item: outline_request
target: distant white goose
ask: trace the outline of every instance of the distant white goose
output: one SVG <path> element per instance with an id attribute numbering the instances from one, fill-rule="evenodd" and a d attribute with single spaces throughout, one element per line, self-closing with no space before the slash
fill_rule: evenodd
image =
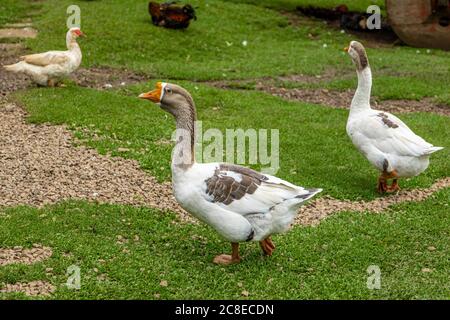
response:
<path id="1" fill-rule="evenodd" d="M 418 136 L 399 119 L 390 113 L 372 109 L 370 103 L 372 80 L 372 75 L 365 49 L 362 44 L 353 40 L 346 49 L 356 66 L 358 79 L 358 86 L 352 101 L 346 131 L 353 143 L 358 149 L 381 173 L 378 179 L 378 189 L 379 193 L 399 191 L 398 178 L 415 176 L 423 172 L 429 166 L 429 155 L 444 148 L 434 146 Z M 394 179 L 391 185 L 386 184 L 388 179 Z"/>
<path id="2" fill-rule="evenodd" d="M 81 63 L 82 57 L 81 49 L 76 41 L 77 38 L 84 36 L 84 35 L 79 28 L 71 28 L 66 35 L 66 43 L 68 50 L 66 51 L 50 51 L 42 53 L 26 55 L 21 57 L 21 61 L 15 64 L 3 66 L 8 71 L 19 73 L 23 73 L 29 76 L 36 84 L 43 86 L 55 86 L 63 78 L 69 75 L 78 68 Z"/>
<path id="3" fill-rule="evenodd" d="M 155 90 L 141 94 L 140 98 L 149 100 L 159 104 L 161 108 L 174 116 L 176 121 L 177 133 L 176 145 L 172 154 L 172 178 L 174 195 L 180 205 L 187 211 L 202 221 L 213 227 L 219 234 L 232 243 L 232 255 L 220 255 L 215 257 L 214 262 L 220 264 L 228 264 L 240 262 L 239 249 L 239 243 L 246 241 L 259 241 L 263 251 L 267 255 L 271 255 L 275 247 L 270 235 L 286 231 L 294 219 L 301 204 L 323 190 L 320 189 L 307 189 L 296 186 L 273 176 L 262 174 L 245 167 L 231 164 L 219 163 L 196 163 L 194 155 L 194 146 L 196 111 L 194 102 L 189 92 L 177 85 L 166 83 L 158 83 Z"/>

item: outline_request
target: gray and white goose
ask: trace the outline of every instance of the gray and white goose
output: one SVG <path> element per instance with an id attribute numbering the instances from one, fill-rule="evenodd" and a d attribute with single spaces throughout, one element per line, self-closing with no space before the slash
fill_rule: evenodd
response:
<path id="1" fill-rule="evenodd" d="M 429 158 L 431 154 L 444 148 L 434 146 L 413 132 L 408 126 L 395 116 L 389 113 L 372 109 L 370 103 L 372 80 L 372 73 L 364 46 L 356 41 L 352 41 L 348 47 L 344 49 L 348 53 L 355 64 L 358 78 L 358 86 L 352 101 L 346 129 L 349 136 L 355 146 L 381 173 L 378 179 L 378 189 L 379 193 L 399 191 L 398 178 L 415 176 L 426 170 L 429 165 Z M 390 186 L 386 183 L 390 179 L 394 180 Z"/>
<path id="2" fill-rule="evenodd" d="M 247 241 L 259 241 L 263 252 L 267 255 L 271 255 L 275 247 L 271 239 L 271 235 L 286 231 L 293 221 L 301 204 L 323 190 L 320 189 L 306 189 L 292 184 L 275 177 L 257 172 L 245 167 L 232 164 L 220 163 L 196 163 L 194 153 L 194 146 L 196 111 L 195 105 L 190 93 L 178 85 L 158 82 L 155 90 L 139 95 L 139 97 L 159 104 L 161 108 L 174 116 L 176 121 L 177 132 L 176 144 L 172 153 L 172 178 L 174 195 L 179 204 L 187 211 L 216 230 L 222 237 L 231 242 L 232 246 L 232 255 L 223 254 L 216 256 L 212 262 L 219 264 L 228 264 L 240 262 L 239 249 L 239 243 Z"/>

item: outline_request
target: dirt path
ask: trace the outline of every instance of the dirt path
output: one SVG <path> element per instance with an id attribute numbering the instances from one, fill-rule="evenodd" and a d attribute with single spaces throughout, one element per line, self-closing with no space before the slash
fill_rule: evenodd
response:
<path id="1" fill-rule="evenodd" d="M 137 205 L 146 205 L 160 209 L 175 211 L 183 215 L 184 211 L 178 206 L 172 194 L 170 183 L 160 184 L 152 177 L 141 170 L 137 161 L 116 158 L 100 155 L 94 150 L 83 147 L 74 147 L 72 134 L 63 126 L 37 125 L 25 123 L 25 112 L 18 106 L 3 99 L 0 104 L 0 206 L 13 206 L 21 204 L 40 206 L 61 201 L 67 199 L 79 199 L 104 203 L 111 203 Z"/>
<path id="2" fill-rule="evenodd" d="M 257 86 L 257 89 L 264 91 L 276 96 L 289 100 L 304 102 L 326 106 L 334 108 L 349 109 L 350 104 L 354 94 L 354 90 L 348 90 L 342 91 L 323 89 L 289 89 L 267 86 Z M 394 113 L 426 112 L 430 112 L 445 116 L 450 116 L 450 107 L 434 103 L 432 98 L 424 98 L 419 101 L 413 100 L 379 100 L 375 97 L 371 97 L 371 101 L 372 107 L 381 110 Z"/>
<path id="3" fill-rule="evenodd" d="M 296 82 L 300 84 L 316 84 L 325 81 L 330 81 L 337 76 L 335 71 L 330 71 L 325 74 L 315 76 L 301 75 L 295 75 L 272 78 L 262 78 L 247 80 L 213 81 L 208 81 L 207 84 L 223 89 L 238 90 L 256 89 L 287 100 L 316 104 L 332 108 L 349 109 L 355 90 L 351 89 L 341 91 L 317 88 L 285 88 L 280 86 L 277 82 Z M 450 106 L 448 106 L 434 102 L 432 98 L 424 98 L 420 100 L 382 100 L 372 96 L 371 101 L 372 107 L 381 110 L 394 113 L 429 112 L 445 116 L 450 116 Z M 339 79 L 352 78 L 354 73 L 339 75 Z"/>
<path id="4" fill-rule="evenodd" d="M 34 244 L 32 248 L 26 249 L 20 246 L 11 248 L 0 248 L 0 267 L 11 264 L 24 264 L 28 265 L 42 261 L 48 259 L 53 253 L 51 248 L 43 246 L 39 244 Z"/>

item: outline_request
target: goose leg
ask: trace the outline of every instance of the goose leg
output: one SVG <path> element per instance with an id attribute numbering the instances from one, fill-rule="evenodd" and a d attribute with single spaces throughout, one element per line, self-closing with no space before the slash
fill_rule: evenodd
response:
<path id="1" fill-rule="evenodd" d="M 261 241 L 260 240 L 260 245 L 265 255 L 271 256 L 275 248 L 275 246 L 272 241 L 271 237 L 269 235 L 269 237 Z"/>
<path id="2" fill-rule="evenodd" d="M 388 187 L 387 192 L 395 192 L 400 190 L 399 184 L 398 183 L 398 179 L 394 178 L 392 183 L 391 186 Z"/>
<path id="3" fill-rule="evenodd" d="M 384 175 L 385 174 L 381 174 L 378 179 L 378 184 L 377 189 L 380 194 L 382 194 L 386 192 L 388 188 L 387 185 L 386 181 L 387 181 Z"/>
<path id="4" fill-rule="evenodd" d="M 386 174 L 385 177 L 387 179 L 393 179 L 392 185 L 387 187 L 386 192 L 391 193 L 398 191 L 400 188 L 398 184 L 398 175 L 396 171 L 394 169 L 393 171 Z"/>
<path id="5" fill-rule="evenodd" d="M 232 245 L 232 255 L 229 255 L 225 254 L 219 255 L 214 258 L 213 263 L 223 265 L 228 265 L 238 263 L 240 262 L 239 247 L 239 243 L 231 243 Z"/>
<path id="6" fill-rule="evenodd" d="M 54 87 L 56 86 L 56 82 L 52 79 L 48 79 L 47 82 L 47 86 L 50 87 Z"/>

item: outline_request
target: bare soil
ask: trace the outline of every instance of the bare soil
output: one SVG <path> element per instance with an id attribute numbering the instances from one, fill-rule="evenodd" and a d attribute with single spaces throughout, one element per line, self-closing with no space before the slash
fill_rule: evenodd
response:
<path id="1" fill-rule="evenodd" d="M 36 38 L 38 31 L 30 27 L 20 28 L 14 27 L 12 28 L 6 28 L 0 29 L 0 38 Z"/>
<path id="2" fill-rule="evenodd" d="M 116 88 L 137 83 L 144 81 L 149 78 L 144 75 L 135 73 L 131 71 L 124 69 L 118 69 L 106 67 L 99 67 L 90 69 L 82 68 L 76 70 L 72 77 L 80 86 L 93 88 L 101 90 L 106 89 Z"/>
<path id="3" fill-rule="evenodd" d="M 31 249 L 25 249 L 19 246 L 12 248 L 0 248 L 0 266 L 3 266 L 11 264 L 24 264 L 28 265 L 48 259 L 52 254 L 52 249 L 49 247 L 45 247 L 39 244 L 34 244 Z"/>
<path id="4" fill-rule="evenodd" d="M 354 90 L 348 90 L 342 91 L 323 89 L 288 89 L 263 85 L 257 87 L 258 89 L 288 100 L 298 101 L 321 105 L 336 108 L 348 109 L 354 94 Z M 450 116 L 450 107 L 437 104 L 430 98 L 424 98 L 419 101 L 413 100 L 380 100 L 373 96 L 371 100 L 372 107 L 381 110 L 394 113 L 426 112 L 430 112 L 446 116 Z"/>
<path id="5" fill-rule="evenodd" d="M 19 106 L 2 100 L 0 104 L 0 179 L 0 206 L 15 206 L 21 204 L 25 204 L 33 206 L 41 206 L 62 201 L 68 199 L 80 199 L 104 203 L 111 203 L 135 205 L 143 205 L 178 212 L 182 218 L 187 215 L 178 205 L 173 196 L 170 183 L 159 184 L 156 179 L 141 170 L 137 161 L 123 159 L 118 157 L 114 158 L 101 155 L 94 150 L 83 147 L 74 147 L 73 135 L 63 126 L 56 126 L 28 124 L 25 119 L 26 114 Z"/>
<path id="6" fill-rule="evenodd" d="M 5 97 L 9 93 L 21 89 L 23 89 L 29 86 L 31 82 L 28 77 L 22 74 L 15 74 L 10 72 L 6 72 L 0 65 L 0 97 Z M 22 44 L 18 43 L 13 44 L 7 43 L 0 43 L 0 61 L 1 65 L 6 65 L 15 63 L 18 61 L 18 57 L 25 53 L 25 49 Z"/>
<path id="7" fill-rule="evenodd" d="M 0 288 L 0 293 L 20 292 L 24 293 L 28 296 L 40 296 L 38 295 L 46 296 L 51 295 L 55 291 L 55 287 L 51 284 L 45 281 L 34 281 L 27 283 L 6 284 L 1 290 Z"/>

